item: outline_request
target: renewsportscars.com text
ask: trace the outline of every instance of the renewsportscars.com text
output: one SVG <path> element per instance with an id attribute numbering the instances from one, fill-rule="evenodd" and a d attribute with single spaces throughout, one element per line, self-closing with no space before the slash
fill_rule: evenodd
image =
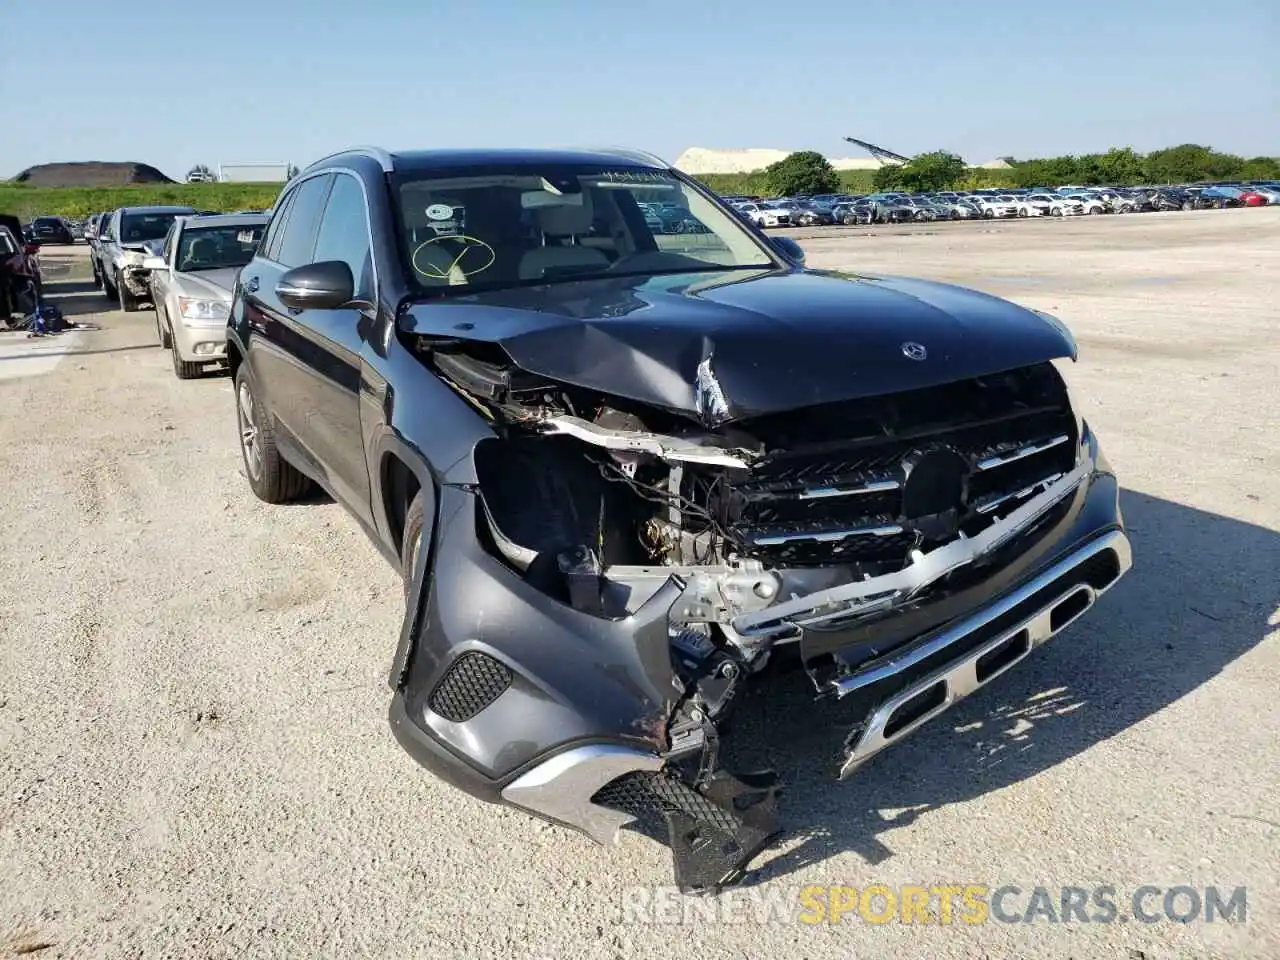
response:
<path id="1" fill-rule="evenodd" d="M 1127 889 L 1108 884 L 1053 887 L 1013 884 L 863 885 L 810 885 L 792 887 L 729 889 L 714 897 L 689 897 L 674 887 L 636 887 L 622 891 L 622 923 L 651 924 L 680 924 L 702 922 L 811 925 L 850 923 L 891 924 L 1067 924 L 1247 922 L 1247 888 L 1142 885 Z"/>

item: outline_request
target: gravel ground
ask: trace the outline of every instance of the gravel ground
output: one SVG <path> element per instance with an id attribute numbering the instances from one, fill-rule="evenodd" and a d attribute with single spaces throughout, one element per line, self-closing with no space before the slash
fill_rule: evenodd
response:
<path id="1" fill-rule="evenodd" d="M 784 773 L 786 837 L 749 879 L 737 915 L 642 923 L 622 910 L 637 888 L 670 884 L 667 851 L 630 832 L 612 852 L 520 814 L 477 802 L 430 778 L 398 750 L 385 724 L 385 675 L 401 619 L 398 579 L 337 505 L 323 501 L 273 509 L 254 500 L 243 478 L 226 378 L 179 382 L 155 339 L 153 313 L 111 313 L 86 283 L 65 279 L 52 290 L 85 331 L 46 342 L 0 333 L 0 584 L 0 954 L 51 957 L 543 956 L 1184 958 L 1280 956 L 1280 707 L 1280 443 L 1280 209 L 800 234 L 814 266 L 920 275 L 965 283 L 1057 314 L 1077 332 L 1082 356 L 1068 377 L 1124 483 L 1136 568 L 1093 612 L 1013 672 L 840 785 L 826 766 L 840 731 L 806 706 L 802 686 L 747 699 L 737 744 Z M 1139 885 L 1248 887 L 1246 922 L 908 924 L 757 922 L 750 897 L 793 899 L 801 884 L 1050 886 L 1116 886 L 1121 915 Z M 47 253 L 51 272 L 84 277 L 83 248 Z"/>

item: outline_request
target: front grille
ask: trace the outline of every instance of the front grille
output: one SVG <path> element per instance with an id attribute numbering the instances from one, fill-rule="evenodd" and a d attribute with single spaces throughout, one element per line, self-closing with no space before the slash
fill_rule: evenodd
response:
<path id="1" fill-rule="evenodd" d="M 452 722 L 460 723 L 471 719 L 495 701 L 511 684 L 512 676 L 508 666 L 485 654 L 472 652 L 463 654 L 451 665 L 430 696 L 429 705 L 434 712 Z"/>
<path id="2" fill-rule="evenodd" d="M 744 423 L 741 428 L 763 441 L 769 453 L 747 473 L 720 486 L 718 506 L 727 532 L 746 555 L 775 566 L 865 564 L 871 576 L 902 569 L 912 548 L 928 550 L 962 533 L 974 535 L 1042 490 L 1045 484 L 1074 468 L 1077 446 L 1076 425 L 1061 378 L 1049 363 L 1003 374 L 884 397 L 824 406 Z"/>

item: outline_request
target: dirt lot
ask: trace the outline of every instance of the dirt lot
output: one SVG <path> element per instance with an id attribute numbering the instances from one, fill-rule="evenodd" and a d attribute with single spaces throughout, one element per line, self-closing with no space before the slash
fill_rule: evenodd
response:
<path id="1" fill-rule="evenodd" d="M 1012 673 L 841 785 L 825 773 L 839 735 L 804 707 L 803 689 L 749 699 L 736 736 L 784 773 L 786 837 L 749 880 L 749 895 L 790 898 L 801 885 L 1018 884 L 1004 911 L 1024 913 L 1032 886 L 1115 886 L 1122 923 L 869 924 L 850 912 L 840 924 L 758 923 L 752 910 L 682 924 L 638 922 L 621 909 L 634 888 L 670 883 L 667 851 L 629 832 L 614 852 L 511 811 L 483 805 L 426 776 L 396 746 L 385 724 L 385 675 L 400 623 L 399 580 L 337 506 L 324 501 L 272 509 L 253 499 L 242 476 L 227 380 L 177 381 L 155 338 L 153 313 L 100 313 L 105 301 L 82 282 L 54 287 L 64 309 L 90 328 L 46 342 L 0 333 L 0 711 L 0 956 L 80 957 L 533 956 L 1194 958 L 1280 956 L 1280 385 L 1280 209 L 815 233 L 803 240 L 813 265 L 956 280 L 1057 314 L 1077 332 L 1082 354 L 1069 379 L 1123 482 L 1137 566 L 1094 612 Z M 1246 922 L 1140 923 L 1128 914 L 1128 893 L 1142 885 L 1247 888 Z M 73 278 L 80 250 L 48 253 Z"/>

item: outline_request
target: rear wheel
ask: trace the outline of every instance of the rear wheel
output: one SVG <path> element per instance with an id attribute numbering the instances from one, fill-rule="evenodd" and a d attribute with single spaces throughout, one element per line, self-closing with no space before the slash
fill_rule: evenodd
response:
<path id="1" fill-rule="evenodd" d="M 284 503 L 297 498 L 307 491 L 311 481 L 282 457 L 276 446 L 268 415 L 258 400 L 250 377 L 248 363 L 242 363 L 237 370 L 235 381 L 237 420 L 246 475 L 250 486 L 257 498 L 269 503 Z"/>

